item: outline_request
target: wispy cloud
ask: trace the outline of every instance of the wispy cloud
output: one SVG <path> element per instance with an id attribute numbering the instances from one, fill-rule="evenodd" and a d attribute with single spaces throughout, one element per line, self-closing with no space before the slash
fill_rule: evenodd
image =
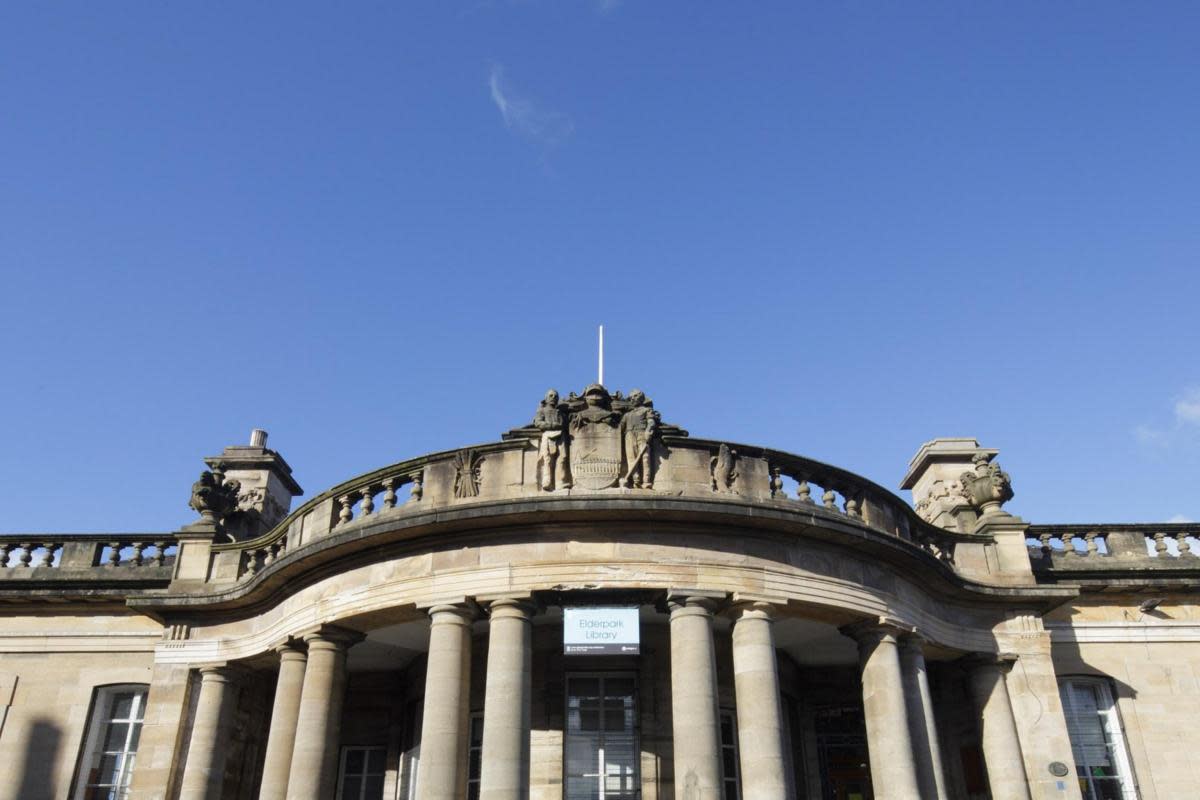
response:
<path id="1" fill-rule="evenodd" d="M 1191 439 L 1200 432 L 1200 387 L 1190 387 L 1173 400 L 1173 417 L 1172 424 L 1158 426 L 1142 424 L 1135 426 L 1133 433 L 1139 443 L 1148 446 L 1166 447 L 1183 437 Z"/>
<path id="2" fill-rule="evenodd" d="M 505 77 L 502 64 L 493 64 L 490 70 L 488 82 L 492 101 L 499 111 L 506 127 L 517 135 L 545 147 L 557 146 L 566 141 L 574 131 L 574 123 L 568 115 L 544 107 L 530 97 L 516 90 Z"/>
<path id="3" fill-rule="evenodd" d="M 1177 514 L 1165 521 L 1168 523 L 1189 523 L 1193 522 L 1193 520 L 1181 514 Z"/>
<path id="4" fill-rule="evenodd" d="M 1178 424 L 1200 425 L 1200 387 L 1192 387 L 1185 392 L 1183 396 L 1177 399 L 1174 406 L 1175 418 Z"/>

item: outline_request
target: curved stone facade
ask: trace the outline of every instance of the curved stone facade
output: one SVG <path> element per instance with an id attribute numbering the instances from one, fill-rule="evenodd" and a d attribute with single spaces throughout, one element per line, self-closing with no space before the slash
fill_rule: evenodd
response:
<path id="1" fill-rule="evenodd" d="M 699 439 L 666 422 L 641 391 L 624 396 L 593 384 L 577 396 L 548 392 L 530 425 L 511 430 L 497 442 L 410 459 L 344 482 L 288 511 L 300 488 L 264 434 L 211 458 L 190 499 L 201 519 L 173 533 L 151 536 L 0 536 L 0 591 L 7 629 L 0 639 L 0 756 L 25 770 L 0 777 L 0 798 L 83 797 L 106 780 L 130 798 L 375 798 L 431 800 L 810 798 L 991 798 L 1169 797 L 1182 777 L 1147 754 L 1157 728 L 1142 728 L 1136 674 L 1154 691 L 1173 689 L 1184 709 L 1200 702 L 1194 676 L 1192 530 L 1184 526 L 1032 526 L 1002 509 L 1013 496 L 1011 477 L 973 440 L 937 440 L 922 447 L 904 479 L 916 506 L 845 470 L 768 448 Z M 1108 745 L 1113 776 L 1096 776 L 1061 699 L 1091 686 L 1123 726 Z M 565 643 L 565 616 L 581 609 L 623 616 L 591 624 L 638 635 L 624 650 L 573 654 Z M 1155 609 L 1171 650 L 1158 657 L 1132 647 Z M 133 696 L 141 719 L 108 718 L 108 697 Z M 96 750 L 110 732 L 135 730 L 124 751 Z M 1153 681 L 1163 661 L 1176 665 L 1173 688 Z"/>

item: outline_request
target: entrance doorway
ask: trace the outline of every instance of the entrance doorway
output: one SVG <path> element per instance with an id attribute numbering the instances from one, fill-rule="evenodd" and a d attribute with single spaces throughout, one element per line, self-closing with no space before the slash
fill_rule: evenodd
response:
<path id="1" fill-rule="evenodd" d="M 566 677 L 565 800 L 637 800 L 640 795 L 639 753 L 636 699 L 637 682 L 634 675 L 627 673 L 568 673 Z"/>
<path id="2" fill-rule="evenodd" d="M 824 800 L 872 800 L 868 753 L 863 712 L 860 707 L 849 706 L 845 707 L 827 707 L 815 709 L 814 724 Z"/>

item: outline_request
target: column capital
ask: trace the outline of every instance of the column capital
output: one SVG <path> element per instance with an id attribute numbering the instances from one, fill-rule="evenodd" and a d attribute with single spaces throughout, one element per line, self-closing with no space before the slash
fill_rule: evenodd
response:
<path id="1" fill-rule="evenodd" d="M 772 624 L 778 617 L 780 605 L 763 600 L 740 600 L 735 596 L 734 601 L 729 608 L 729 615 L 736 621 L 743 619 L 760 619 Z"/>
<path id="2" fill-rule="evenodd" d="M 495 599 L 487 603 L 486 608 L 490 619 L 509 618 L 530 621 L 537 610 L 536 604 L 525 598 L 504 597 Z"/>
<path id="3" fill-rule="evenodd" d="M 288 639 L 272 648 L 272 651 L 279 655 L 280 661 L 303 660 L 307 660 L 307 653 L 302 641 L 289 637 Z"/>
<path id="4" fill-rule="evenodd" d="M 902 652 L 911 653 L 924 653 L 923 647 L 931 641 L 928 638 L 916 629 L 912 629 L 911 631 L 900 635 L 899 640 L 899 645 Z"/>
<path id="5" fill-rule="evenodd" d="M 345 650 L 366 638 L 363 633 L 333 625 L 326 625 L 304 633 L 301 637 L 311 653 L 313 649 L 332 649 Z"/>
<path id="6" fill-rule="evenodd" d="M 199 673 L 203 682 L 229 682 L 238 669 L 227 663 L 220 663 L 218 664 L 207 664 L 196 667 Z"/>
<path id="7" fill-rule="evenodd" d="M 667 603 L 672 619 L 677 616 L 700 615 L 711 616 L 720 606 L 724 605 L 727 599 L 727 593 L 708 590 L 682 588 L 668 590 Z"/>
<path id="8" fill-rule="evenodd" d="M 905 637 L 914 635 L 916 628 L 889 617 L 879 617 L 872 620 L 865 620 L 843 626 L 838 629 L 842 634 L 857 641 L 861 647 L 873 646 L 886 641 L 897 645 Z"/>
<path id="9" fill-rule="evenodd" d="M 432 605 L 427 610 L 432 625 L 442 625 L 446 624 L 468 626 L 477 618 L 478 612 L 474 604 L 467 603 L 447 604 Z"/>

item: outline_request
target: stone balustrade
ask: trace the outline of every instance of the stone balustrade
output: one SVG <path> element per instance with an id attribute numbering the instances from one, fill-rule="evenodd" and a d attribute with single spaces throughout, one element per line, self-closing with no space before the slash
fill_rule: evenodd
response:
<path id="1" fill-rule="evenodd" d="M 1159 524 L 1115 524 L 1084 526 L 1070 525 L 1033 525 L 1028 528 L 1026 542 L 1034 572 L 1044 574 L 1058 573 L 1071 574 L 1098 571 L 1112 572 L 1133 570 L 1200 571 L 1200 523 L 1163 523 Z"/>
<path id="2" fill-rule="evenodd" d="M 178 548 L 175 536 L 171 534 L 56 534 L 52 535 L 4 534 L 0 536 L 0 585 L 11 580 L 14 589 L 26 590 L 36 584 L 54 585 L 58 587 L 73 586 L 89 592 L 108 586 L 135 585 L 166 585 L 171 579 Z"/>

